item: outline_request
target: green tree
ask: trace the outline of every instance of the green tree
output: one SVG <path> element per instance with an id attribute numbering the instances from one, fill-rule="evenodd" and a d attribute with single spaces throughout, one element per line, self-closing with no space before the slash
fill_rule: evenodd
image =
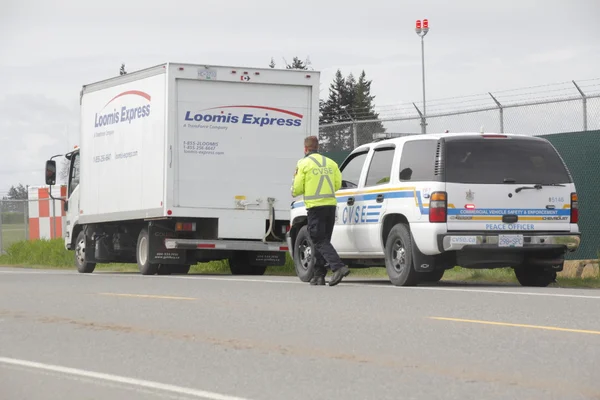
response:
<path id="1" fill-rule="evenodd" d="M 285 66 L 286 69 L 309 70 L 310 68 L 311 63 L 309 58 L 307 56 L 306 60 L 302 60 L 298 57 L 296 55 L 293 59 L 291 64 L 286 61 L 285 58 L 283 59 Z M 272 56 L 270 64 L 269 65 L 270 68 L 275 68 L 276 64 Z"/>
<path id="2" fill-rule="evenodd" d="M 346 78 L 344 78 L 340 70 L 338 69 L 329 88 L 329 95 L 327 100 L 320 103 L 320 125 L 336 124 L 351 121 L 351 119 L 347 109 L 348 101 L 352 96 L 348 92 L 350 87 Z M 336 151 L 349 150 L 348 141 L 349 133 L 351 133 L 351 125 L 347 124 L 339 124 L 341 125 L 322 126 L 319 131 L 323 151 Z"/>
<path id="3" fill-rule="evenodd" d="M 384 133 L 385 129 L 374 109 L 373 101 L 375 96 L 371 95 L 371 81 L 366 79 L 366 74 L 363 70 L 357 81 L 351 72 L 345 79 L 339 69 L 334 76 L 333 82 L 330 86 L 328 100 L 320 102 L 320 125 L 337 124 L 339 125 L 321 126 L 320 135 L 323 139 L 325 151 L 348 151 L 357 146 L 372 141 L 374 133 Z M 354 129 L 356 129 L 358 143 L 354 143 Z M 370 122 L 360 122 L 361 120 Z"/>
<path id="4" fill-rule="evenodd" d="M 122 63 L 120 69 L 120 75 L 124 75 L 128 73 L 126 71 L 125 69 L 125 65 L 126 64 Z"/>
<path id="5" fill-rule="evenodd" d="M 18 186 L 11 186 L 6 196 L 4 196 L 2 200 L 6 200 L 2 204 L 1 211 L 3 212 L 20 213 L 24 212 L 26 200 L 28 199 L 28 187 L 21 184 L 16 185 Z"/>
<path id="6" fill-rule="evenodd" d="M 20 184 L 16 186 L 11 186 L 9 190 L 7 195 L 8 199 L 13 200 L 24 200 L 28 199 L 28 189 L 24 185 Z"/>
<path id="7" fill-rule="evenodd" d="M 357 134 L 358 144 L 363 144 L 373 140 L 373 135 L 379 133 L 385 133 L 385 129 L 381 121 L 379 121 L 379 114 L 374 111 L 373 101 L 376 97 L 371 94 L 371 80 L 367 80 L 364 69 L 354 87 L 354 96 L 352 100 L 352 113 L 354 120 L 367 120 L 372 122 L 361 123 L 357 124 Z"/>

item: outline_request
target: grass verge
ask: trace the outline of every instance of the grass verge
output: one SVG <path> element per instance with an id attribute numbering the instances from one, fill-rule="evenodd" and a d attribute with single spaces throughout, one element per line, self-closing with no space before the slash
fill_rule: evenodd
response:
<path id="1" fill-rule="evenodd" d="M 19 241 L 12 243 L 6 250 L 6 254 L 0 256 L 0 265 L 47 269 L 74 269 L 74 256 L 73 252 L 65 250 L 62 239 L 53 239 L 54 240 Z M 475 270 L 456 267 L 447 271 L 442 280 L 447 281 L 516 284 L 517 281 L 511 268 L 505 268 L 489 270 Z M 564 269 L 557 278 L 558 285 L 564 287 L 577 287 L 600 288 L 600 266 L 587 266 L 580 279 L 576 277 L 577 261 L 566 261 Z M 219 274 L 226 275 L 230 274 L 229 267 L 227 261 L 215 261 L 207 263 L 202 263 L 192 266 L 190 273 L 195 274 Z M 380 278 L 384 280 L 388 280 L 385 268 L 367 268 L 363 269 L 353 269 L 352 276 L 357 277 Z M 296 276 L 292 261 L 288 255 L 285 265 L 280 267 L 269 267 L 265 275 L 280 276 Z M 100 271 L 123 272 L 138 272 L 137 264 L 98 264 L 96 270 Z"/>

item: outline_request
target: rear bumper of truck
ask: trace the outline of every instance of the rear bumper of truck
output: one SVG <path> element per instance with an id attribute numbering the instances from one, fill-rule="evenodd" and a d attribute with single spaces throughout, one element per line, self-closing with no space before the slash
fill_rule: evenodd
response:
<path id="1" fill-rule="evenodd" d="M 288 245 L 284 242 L 270 242 L 266 243 L 259 241 L 224 240 L 209 240 L 185 239 L 167 238 L 164 242 L 167 249 L 172 250 L 176 249 L 181 250 L 230 250 L 253 251 L 288 252 Z"/>
<path id="2" fill-rule="evenodd" d="M 509 233 L 467 232 L 438 234 L 438 246 L 440 250 L 444 252 L 451 251 L 459 251 L 465 249 L 475 249 L 480 250 L 491 249 L 511 249 L 538 250 L 562 248 L 567 251 L 572 252 L 579 248 L 581 237 L 580 233 L 567 233 L 563 234 L 547 233 Z"/>

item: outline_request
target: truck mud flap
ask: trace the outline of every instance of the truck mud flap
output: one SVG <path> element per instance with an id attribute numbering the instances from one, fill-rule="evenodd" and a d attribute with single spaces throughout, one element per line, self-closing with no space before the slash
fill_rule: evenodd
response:
<path id="1" fill-rule="evenodd" d="M 157 224 L 150 224 L 149 229 L 149 258 L 151 263 L 174 264 L 179 264 L 181 265 L 186 264 L 187 258 L 187 253 L 185 249 L 170 249 L 165 246 L 165 239 L 172 239 L 177 238 L 177 233 L 169 229 L 164 228 Z"/>

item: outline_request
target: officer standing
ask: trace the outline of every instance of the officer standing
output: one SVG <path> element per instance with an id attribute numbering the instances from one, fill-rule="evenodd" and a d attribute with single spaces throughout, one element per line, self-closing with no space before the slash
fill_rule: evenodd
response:
<path id="1" fill-rule="evenodd" d="M 337 285 L 342 279 L 350 273 L 349 269 L 341 260 L 337 252 L 330 242 L 336 219 L 337 200 L 334 193 L 340 189 L 342 176 L 337 164 L 332 160 L 318 153 L 319 142 L 317 136 L 308 136 L 304 142 L 304 149 L 305 157 L 298 162 L 293 181 L 292 194 L 293 198 L 303 194 L 308 216 L 308 231 L 317 253 L 314 276 L 311 280 L 311 285 L 325 285 L 326 265 L 332 270 L 333 274 L 329 282 L 329 286 Z"/>

